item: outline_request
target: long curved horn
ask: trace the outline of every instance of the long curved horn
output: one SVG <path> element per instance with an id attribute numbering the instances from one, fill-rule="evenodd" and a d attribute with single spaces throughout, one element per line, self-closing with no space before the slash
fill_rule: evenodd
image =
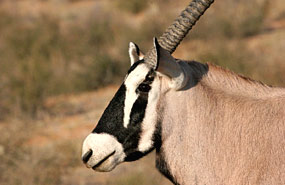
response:
<path id="1" fill-rule="evenodd" d="M 159 44 L 165 49 L 171 53 L 173 53 L 174 52 L 176 48 L 191 29 L 199 19 L 210 6 L 214 1 L 215 0 L 193 0 L 186 8 L 186 9 L 181 12 L 180 16 L 176 19 L 172 25 L 168 27 L 161 37 L 158 40 Z M 145 59 L 147 59 L 150 64 L 154 64 L 155 55 L 155 51 L 153 47 L 152 49 L 148 51 L 145 57 Z"/>

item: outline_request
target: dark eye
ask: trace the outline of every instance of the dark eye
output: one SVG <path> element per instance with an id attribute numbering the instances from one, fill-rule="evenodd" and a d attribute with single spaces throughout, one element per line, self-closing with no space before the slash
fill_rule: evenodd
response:
<path id="1" fill-rule="evenodd" d="M 146 81 L 151 82 L 154 80 L 154 75 L 147 75 L 146 77 Z"/>
<path id="2" fill-rule="evenodd" d="M 138 91 L 143 92 L 150 92 L 148 91 L 152 88 L 147 84 L 140 84 L 138 88 Z"/>

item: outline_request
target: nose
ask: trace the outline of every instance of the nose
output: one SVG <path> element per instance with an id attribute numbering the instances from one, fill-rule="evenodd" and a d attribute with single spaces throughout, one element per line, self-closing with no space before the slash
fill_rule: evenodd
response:
<path id="1" fill-rule="evenodd" d="M 82 159 L 84 163 L 87 163 L 91 156 L 92 156 L 93 152 L 91 149 L 83 155 Z"/>

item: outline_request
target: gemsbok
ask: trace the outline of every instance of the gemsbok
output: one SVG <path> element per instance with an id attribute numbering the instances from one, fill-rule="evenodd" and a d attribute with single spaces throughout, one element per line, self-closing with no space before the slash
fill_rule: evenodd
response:
<path id="1" fill-rule="evenodd" d="M 123 161 L 134 161 L 146 155 L 156 149 L 156 166 L 162 174 L 175 184 L 184 185 L 257 185 L 285 185 L 285 88 L 271 87 L 239 75 L 211 64 L 205 64 L 193 61 L 183 61 L 172 57 L 171 55 L 179 44 L 199 18 L 215 0 L 193 0 L 174 22 L 159 39 L 154 38 L 154 46 L 144 56 L 136 44 L 130 42 L 129 51 L 131 66 L 121 86 L 105 110 L 96 127 L 86 138 L 83 143 L 82 154 L 82 159 L 86 166 L 97 171 L 110 171 Z"/>

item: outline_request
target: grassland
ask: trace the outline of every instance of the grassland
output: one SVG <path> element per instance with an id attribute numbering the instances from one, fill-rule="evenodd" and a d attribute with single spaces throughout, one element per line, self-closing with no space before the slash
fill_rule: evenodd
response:
<path id="1" fill-rule="evenodd" d="M 111 98 L 129 66 L 127 49 L 129 41 L 134 41 L 144 50 L 150 48 L 153 36 L 159 36 L 163 31 L 187 4 L 188 0 L 174 1 L 165 0 L 143 1 L 132 0 L 128 1 L 119 0 L 114 3 L 108 0 L 68 0 L 64 1 L 54 0 L 10 0 L 0 2 L 0 149 L 0 184 L 10 185 L 27 184 L 32 185 L 79 184 L 83 185 L 94 184 L 102 185 L 169 184 L 154 168 L 154 154 L 135 163 L 126 163 L 118 167 L 111 173 L 106 174 L 96 173 L 85 168 L 80 161 L 80 154 L 81 144 L 85 136 L 92 130 L 108 102 Z M 250 1 L 218 0 L 201 19 L 174 54 L 175 57 L 203 62 L 212 62 L 242 74 L 271 85 L 285 86 L 285 7 L 284 0 L 254 0 Z"/>

